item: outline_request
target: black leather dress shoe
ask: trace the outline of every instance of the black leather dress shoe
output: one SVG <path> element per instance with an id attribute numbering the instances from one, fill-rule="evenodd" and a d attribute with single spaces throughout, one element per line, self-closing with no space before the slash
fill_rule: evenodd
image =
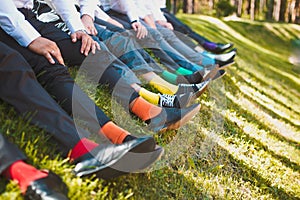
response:
<path id="1" fill-rule="evenodd" d="M 139 145 L 138 145 L 132 149 L 131 148 L 130 152 L 139 153 L 144 153 L 151 152 L 155 149 L 156 145 L 155 139 L 153 137 L 147 136 L 147 139 Z M 123 143 L 131 141 L 137 139 L 138 137 L 131 135 L 127 135 L 123 141 Z"/>
<path id="2" fill-rule="evenodd" d="M 237 51 L 237 49 L 234 49 L 230 51 L 230 52 L 222 54 L 217 55 L 213 55 L 212 57 L 217 60 L 224 62 L 226 62 L 226 61 L 234 59 L 236 55 Z"/>
<path id="3" fill-rule="evenodd" d="M 145 122 L 149 124 L 149 128 L 154 131 L 159 131 L 172 130 L 177 129 L 182 126 L 186 123 L 199 112 L 200 108 L 200 104 L 195 104 L 191 106 L 186 108 L 181 109 L 171 108 L 164 108 L 160 114 L 155 117 L 150 119 Z"/>
<path id="4" fill-rule="evenodd" d="M 207 50 L 213 53 L 218 54 L 219 54 L 224 52 L 232 47 L 234 45 L 231 43 L 224 44 L 218 43 L 217 42 L 217 47 L 213 49 L 211 49 Z"/>
<path id="5" fill-rule="evenodd" d="M 28 186 L 24 198 L 30 200 L 68 200 L 67 193 L 68 193 L 68 189 L 64 182 L 63 182 L 59 176 L 50 171 L 47 177 L 35 180 Z"/>
<path id="6" fill-rule="evenodd" d="M 182 84 L 180 83 L 191 84 L 200 83 L 203 79 L 201 72 L 202 71 L 197 71 L 192 74 L 190 75 L 178 75 L 176 80 L 176 84 Z"/>
<path id="7" fill-rule="evenodd" d="M 163 149 L 157 153 L 153 153 L 154 151 L 149 152 L 145 153 L 141 153 L 129 152 L 140 145 L 142 145 L 153 138 L 149 136 L 144 137 L 136 138 L 136 139 L 125 142 L 119 145 L 108 144 L 104 144 L 100 145 L 88 153 L 76 160 L 75 161 L 76 165 L 74 169 L 74 173 L 78 176 L 89 176 L 95 174 L 97 177 L 106 179 L 115 177 L 115 172 L 118 171 L 117 176 L 124 174 L 135 172 L 139 171 L 155 162 L 162 155 Z M 135 162 L 128 161 L 134 159 L 135 159 Z"/>
<path id="8" fill-rule="evenodd" d="M 99 173 L 101 173 L 100 175 L 102 179 L 109 179 L 124 175 L 131 173 L 138 173 L 146 171 L 154 162 L 160 159 L 164 152 L 163 148 L 157 145 L 156 145 L 155 149 L 150 152 L 146 153 L 128 153 L 123 157 L 115 164 L 110 167 L 106 168 Z M 98 172 L 98 176 L 99 178 L 99 174 Z"/>
<path id="9" fill-rule="evenodd" d="M 234 64 L 235 61 L 232 59 L 230 60 L 229 60 L 225 62 L 217 60 L 214 60 L 217 62 L 215 63 L 219 65 L 219 70 L 225 69 L 227 67 L 233 64 Z"/>
<path id="10" fill-rule="evenodd" d="M 224 70 L 219 70 L 217 74 L 216 73 L 215 78 L 214 76 L 212 80 L 214 80 L 218 79 L 222 77 L 226 74 L 226 71 Z"/>

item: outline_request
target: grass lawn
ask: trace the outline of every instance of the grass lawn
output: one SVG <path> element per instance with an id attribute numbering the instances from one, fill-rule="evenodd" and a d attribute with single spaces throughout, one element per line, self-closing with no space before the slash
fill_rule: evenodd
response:
<path id="1" fill-rule="evenodd" d="M 2 131 L 25 151 L 29 158 L 28 162 L 40 168 L 48 168 L 60 175 L 69 187 L 69 198 L 74 199 L 227 199 L 300 199 L 300 70 L 288 62 L 292 51 L 291 41 L 300 35 L 300 26 L 296 25 L 265 22 L 255 22 L 235 20 L 222 21 L 211 17 L 195 15 L 179 15 L 180 18 L 204 36 L 213 41 L 234 43 L 238 51 L 235 64 L 228 68 L 225 77 L 212 83 L 209 90 L 202 95 L 197 101 L 202 105 L 200 113 L 184 127 L 177 131 L 172 131 L 154 135 L 157 140 L 166 150 L 165 156 L 153 168 L 151 172 L 140 174 L 134 174 L 107 181 L 95 178 L 87 179 L 75 178 L 72 173 L 72 167 L 65 158 L 55 155 L 56 147 L 49 141 L 49 137 L 40 129 L 27 123 L 17 115 L 11 107 L 4 103 L 0 102 L 0 122 Z M 111 103 L 110 97 L 104 89 L 99 89 L 94 98 L 97 104 L 119 124 L 129 130 L 134 134 L 153 134 L 144 130 L 142 123 L 128 117 L 124 119 L 124 112 Z M 0 178 L 0 199 L 22 199 L 16 183 Z"/>

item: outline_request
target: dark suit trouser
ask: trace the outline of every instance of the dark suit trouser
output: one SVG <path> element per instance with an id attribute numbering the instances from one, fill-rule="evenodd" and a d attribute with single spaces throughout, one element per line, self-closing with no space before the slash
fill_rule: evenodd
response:
<path id="1" fill-rule="evenodd" d="M 76 108 L 80 110 L 81 116 L 85 122 L 92 123 L 89 127 L 95 130 L 106 123 L 109 121 L 108 117 L 97 107 L 94 104 L 77 86 L 69 75 L 66 67 L 58 64 L 52 65 L 42 56 L 37 55 L 33 53 L 26 48 L 21 47 L 18 43 L 1 29 L 0 32 L 0 41 L 1 41 L 21 53 L 33 69 L 37 77 L 39 82 L 43 85 L 50 95 L 54 97 L 69 114 L 71 114 L 73 105 L 77 105 Z M 59 47 L 66 63 L 70 65 L 75 65 L 80 66 L 86 57 L 80 53 L 81 42 L 72 43 L 70 37 L 59 29 L 49 24 L 43 23 L 37 20 L 35 16 L 30 10 L 20 9 L 30 23 L 40 32 L 42 36 L 55 41 Z M 108 84 L 109 88 L 113 91 L 116 84 L 121 85 L 123 89 L 119 89 L 118 92 L 114 92 L 114 98 L 127 108 L 129 103 L 139 95 L 127 84 L 125 80 L 121 79 L 117 71 L 110 67 L 102 69 L 100 61 L 98 64 L 100 70 L 103 70 L 103 75 L 99 83 Z M 77 93 L 76 98 L 72 98 L 75 88 Z M 96 120 L 92 112 L 96 112 L 97 118 Z M 106 59 L 106 54 L 103 53 L 103 59 Z M 97 125 L 94 121 L 98 120 Z M 101 60 L 102 58 L 97 58 Z"/>
<path id="2" fill-rule="evenodd" d="M 14 145 L 10 142 L 0 133 L 0 174 L 8 167 L 15 162 L 19 160 L 23 160 L 26 159 L 25 155 Z"/>
<path id="3" fill-rule="evenodd" d="M 44 129 L 54 137 L 62 146 L 62 150 L 70 150 L 79 141 L 80 137 L 89 135 L 85 131 L 80 128 L 76 128 L 73 121 L 69 115 L 55 102 L 38 82 L 32 69 L 20 54 L 4 44 L 0 42 L 0 99 L 1 99 L 10 104 L 24 117 L 28 117 L 30 113 L 30 122 Z M 4 150 L 6 146 L 3 142 L 0 148 L 0 153 L 2 153 L 2 147 Z"/>

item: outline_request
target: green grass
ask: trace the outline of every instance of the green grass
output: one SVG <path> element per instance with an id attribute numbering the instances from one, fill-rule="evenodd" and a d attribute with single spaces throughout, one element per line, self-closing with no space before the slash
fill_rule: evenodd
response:
<path id="1" fill-rule="evenodd" d="M 26 152 L 29 158 L 28 162 L 40 168 L 48 168 L 59 174 L 70 188 L 69 197 L 75 199 L 229 199 L 300 199 L 300 74 L 294 71 L 295 67 L 288 61 L 292 51 L 291 41 L 300 35 L 300 26 L 296 25 L 265 22 L 235 21 L 222 21 L 218 19 L 205 16 L 193 15 L 180 15 L 179 17 L 200 33 L 213 41 L 224 42 L 233 42 L 238 50 L 238 54 L 235 64 L 228 68 L 226 77 L 212 83 L 209 90 L 197 100 L 202 104 L 201 112 L 190 122 L 184 127 L 177 131 L 172 131 L 154 135 L 158 142 L 166 148 L 166 153 L 162 160 L 154 166 L 155 170 L 142 174 L 134 174 L 107 181 L 100 180 L 95 178 L 83 179 L 74 177 L 71 172 L 73 166 L 65 159 L 52 150 L 57 148 L 49 141 L 49 137 L 43 131 L 27 123 L 17 115 L 11 107 L 4 103 L 0 103 L 0 122 L 3 132 Z M 143 129 L 144 124 L 128 117 L 124 118 L 124 112 L 112 103 L 105 89 L 99 89 L 94 100 L 111 117 L 121 125 L 135 134 L 153 134 Z M 15 183 L 0 179 L 0 199 L 23 199 Z"/>

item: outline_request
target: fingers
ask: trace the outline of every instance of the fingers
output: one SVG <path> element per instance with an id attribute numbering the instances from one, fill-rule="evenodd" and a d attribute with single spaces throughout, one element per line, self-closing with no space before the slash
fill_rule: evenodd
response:
<path id="1" fill-rule="evenodd" d="M 71 38 L 72 42 L 75 42 L 73 43 L 77 42 L 77 36 L 76 32 L 71 34 Z"/>
<path id="2" fill-rule="evenodd" d="M 61 65 L 65 65 L 64 61 L 61 54 L 60 50 L 57 48 L 57 50 L 53 50 L 50 52 L 52 56 L 54 56 Z"/>
<path id="3" fill-rule="evenodd" d="M 92 35 L 97 35 L 98 34 L 97 30 L 94 26 L 91 26 L 87 27 L 87 32 Z"/>
<path id="4" fill-rule="evenodd" d="M 148 34 L 147 29 L 143 26 L 139 26 L 137 29 L 137 37 L 138 39 L 142 39 Z"/>
<path id="5" fill-rule="evenodd" d="M 46 52 L 44 55 L 48 61 L 52 64 L 56 64 L 55 63 L 54 57 L 61 65 L 65 65 L 59 49 L 58 48 L 55 50 L 51 50 Z"/>
<path id="6" fill-rule="evenodd" d="M 84 36 L 83 35 L 82 40 L 81 53 L 85 55 L 85 56 L 89 56 L 88 55 L 90 51 L 94 54 L 96 53 L 96 50 L 100 50 L 100 45 L 95 41 L 88 35 Z"/>

